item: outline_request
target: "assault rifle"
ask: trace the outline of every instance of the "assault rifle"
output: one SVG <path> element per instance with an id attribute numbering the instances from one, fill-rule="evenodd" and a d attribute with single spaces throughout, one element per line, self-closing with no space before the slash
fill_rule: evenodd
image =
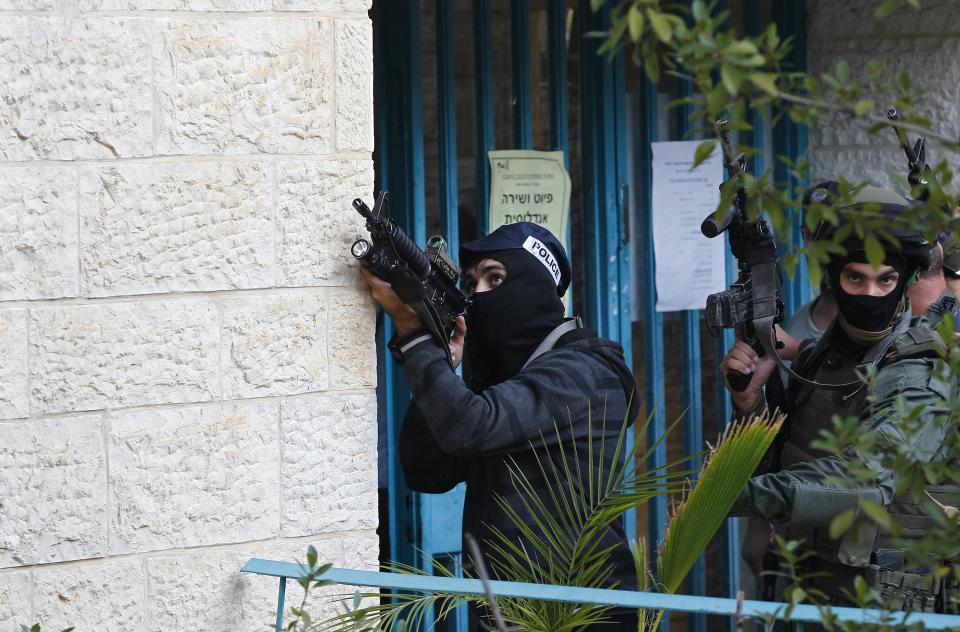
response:
<path id="1" fill-rule="evenodd" d="M 908 167 L 908 182 L 911 187 L 911 197 L 926 203 L 930 196 L 930 182 L 933 173 L 926 161 L 926 138 L 918 137 L 912 145 L 906 131 L 896 123 L 902 120 L 895 107 L 887 110 L 887 116 L 907 159 Z M 943 250 L 945 273 L 957 277 L 960 271 L 951 269 L 947 262 L 956 259 L 956 253 L 960 249 L 960 245 L 954 235 L 948 234 L 940 239 Z M 932 312 L 937 310 L 951 312 L 954 317 L 954 332 L 960 334 L 960 310 L 955 297 L 946 296 L 929 308 Z M 949 216 L 954 214 L 948 204 L 944 204 L 943 209 Z"/>
<path id="2" fill-rule="evenodd" d="M 929 198 L 929 191 L 928 187 L 931 170 L 926 161 L 926 138 L 918 137 L 915 143 L 911 145 L 906 131 L 896 123 L 902 120 L 898 112 L 894 107 L 887 110 L 887 118 L 891 121 L 891 125 L 904 152 L 908 163 L 908 181 L 911 186 L 911 197 L 918 200 L 925 201 Z"/>
<path id="3" fill-rule="evenodd" d="M 713 212 L 702 222 L 701 231 L 707 238 L 715 238 L 724 232 L 728 233 L 731 252 L 738 262 L 738 277 L 728 290 L 712 294 L 707 299 L 705 314 L 707 329 L 715 337 L 722 328 L 738 328 L 743 339 L 761 356 L 770 353 L 780 363 L 773 325 L 783 320 L 784 308 L 781 293 L 781 278 L 774 237 L 764 218 L 749 219 L 747 211 L 747 199 L 743 179 L 746 168 L 746 159 L 742 153 L 735 156 L 727 121 L 719 120 L 716 125 L 729 178 L 737 181 L 737 187 L 731 208 L 723 215 Z M 743 391 L 749 385 L 752 375 L 731 370 L 726 376 L 734 391 Z"/>
<path id="4" fill-rule="evenodd" d="M 432 335 L 446 352 L 449 365 L 453 368 L 453 361 L 449 349 L 449 339 L 455 328 L 457 318 L 466 314 L 471 301 L 457 286 L 461 271 L 448 255 L 446 242 L 441 235 L 435 235 L 428 240 L 426 251 L 421 250 L 388 215 L 389 194 L 384 190 L 377 197 L 372 211 L 359 197 L 353 201 L 353 208 L 366 219 L 366 228 L 370 235 L 370 241 L 358 238 L 351 247 L 351 252 L 361 265 L 378 277 L 390 283 L 403 301 L 411 306 Z"/>

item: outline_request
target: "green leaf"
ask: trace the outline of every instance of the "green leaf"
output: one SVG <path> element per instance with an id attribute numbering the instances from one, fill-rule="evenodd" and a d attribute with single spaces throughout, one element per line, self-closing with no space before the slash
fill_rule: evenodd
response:
<path id="1" fill-rule="evenodd" d="M 697 147 L 695 151 L 693 164 L 691 170 L 696 168 L 708 159 L 710 158 L 716 146 L 716 140 L 712 139 L 708 139 L 701 142 Z"/>
<path id="2" fill-rule="evenodd" d="M 831 539 L 838 539 L 851 528 L 855 520 L 856 513 L 854 509 L 849 509 L 834 517 L 829 526 L 829 535 Z"/>
<path id="3" fill-rule="evenodd" d="M 838 81 L 843 84 L 849 83 L 850 76 L 849 75 L 850 70 L 848 62 L 845 60 L 839 60 L 836 66 L 835 74 Z"/>
<path id="4" fill-rule="evenodd" d="M 873 100 L 869 99 L 864 99 L 857 102 L 854 107 L 854 112 L 859 116 L 863 116 L 869 112 L 873 109 L 875 104 Z"/>
<path id="5" fill-rule="evenodd" d="M 705 464 L 693 489 L 678 507 L 668 526 L 658 559 L 659 569 L 658 576 L 665 592 L 674 593 L 720 527 L 778 432 L 782 422 L 782 417 L 757 416 L 731 426 L 705 460 Z"/>
<path id="6" fill-rule="evenodd" d="M 309 545 L 307 551 L 307 561 L 308 565 L 312 570 L 316 565 L 318 557 L 317 551 L 313 545 Z"/>
<path id="7" fill-rule="evenodd" d="M 789 597 L 789 602 L 793 604 L 798 604 L 803 602 L 807 598 L 807 594 L 805 590 L 798 586 L 793 588 L 790 592 Z"/>
<path id="8" fill-rule="evenodd" d="M 592 12 L 596 12 L 605 5 L 606 0 L 591 0 L 590 4 Z"/>
<path id="9" fill-rule="evenodd" d="M 665 43 L 669 43 L 672 38 L 673 31 L 670 20 L 664 14 L 648 8 L 646 14 L 654 32 L 659 40 Z"/>
<path id="10" fill-rule="evenodd" d="M 707 19 L 709 15 L 706 5 L 702 0 L 695 0 L 692 5 L 691 9 L 693 17 L 697 21 L 703 21 Z"/>
<path id="11" fill-rule="evenodd" d="M 864 244 L 868 262 L 873 268 L 881 268 L 885 257 L 885 252 L 877 237 L 872 233 L 868 233 L 865 237 Z"/>
<path id="12" fill-rule="evenodd" d="M 656 56 L 657 55 L 649 54 L 644 57 L 644 71 L 650 81 L 655 84 L 659 81 L 660 75 L 660 69 L 659 62 Z"/>
<path id="13" fill-rule="evenodd" d="M 738 69 L 730 64 L 723 64 L 721 67 L 721 79 L 725 87 L 731 96 L 737 96 L 742 79 L 742 75 Z"/>
<path id="14" fill-rule="evenodd" d="M 888 530 L 892 529 L 893 525 L 890 515 L 885 508 L 878 504 L 865 499 L 860 501 L 860 505 L 866 515 L 870 517 L 874 522 Z"/>
<path id="15" fill-rule="evenodd" d="M 758 50 L 755 44 L 749 40 L 737 40 L 732 43 L 723 50 L 729 55 L 737 55 L 750 56 L 758 53 Z"/>
<path id="16" fill-rule="evenodd" d="M 751 82 L 760 89 L 772 96 L 778 96 L 779 92 L 776 86 L 776 75 L 772 73 L 751 73 L 748 77 Z"/>
<path id="17" fill-rule="evenodd" d="M 898 0 L 883 0 L 877 7 L 875 11 L 875 17 L 885 17 L 891 14 L 895 7 Z"/>
<path id="18" fill-rule="evenodd" d="M 628 22 L 629 32 L 631 40 L 635 42 L 639 41 L 643 33 L 645 23 L 643 14 L 638 8 L 636 4 L 631 6 L 628 15 Z"/>

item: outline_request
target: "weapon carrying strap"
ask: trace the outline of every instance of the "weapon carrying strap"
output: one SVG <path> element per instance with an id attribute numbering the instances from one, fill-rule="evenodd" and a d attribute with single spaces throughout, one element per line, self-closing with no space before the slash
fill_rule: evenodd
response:
<path id="1" fill-rule="evenodd" d="M 455 369 L 448 338 L 446 334 L 442 320 L 436 309 L 429 300 L 419 300 L 409 304 L 417 314 L 432 336 L 444 350 L 449 366 L 453 369 Z"/>
<path id="2" fill-rule="evenodd" d="M 548 334 L 528 358 L 522 368 L 524 368 L 537 358 L 553 348 L 561 337 L 565 334 L 569 332 L 583 327 L 581 318 L 579 316 L 564 321 Z"/>

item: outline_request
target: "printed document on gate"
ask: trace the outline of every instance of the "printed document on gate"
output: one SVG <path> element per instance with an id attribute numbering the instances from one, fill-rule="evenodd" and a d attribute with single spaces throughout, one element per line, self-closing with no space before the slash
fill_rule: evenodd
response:
<path id="1" fill-rule="evenodd" d="M 723 180 L 722 151 L 717 147 L 710 158 L 693 170 L 694 152 L 701 141 L 652 142 L 652 209 L 657 311 L 672 311 L 703 309 L 709 294 L 725 289 L 725 238 L 708 239 L 701 234 L 700 226 L 704 218 L 715 209 L 720 195 L 719 188 Z"/>

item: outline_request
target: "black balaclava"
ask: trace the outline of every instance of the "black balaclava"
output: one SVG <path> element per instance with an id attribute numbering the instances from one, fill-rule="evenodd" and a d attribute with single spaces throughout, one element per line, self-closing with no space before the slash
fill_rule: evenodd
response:
<path id="1" fill-rule="evenodd" d="M 526 250 L 519 248 L 488 251 L 475 256 L 474 262 L 484 258 L 494 259 L 502 263 L 506 270 L 506 279 L 500 286 L 491 290 L 472 294 L 472 305 L 468 313 L 464 353 L 464 379 L 474 391 L 480 391 L 510 379 L 518 373 L 534 350 L 550 332 L 564 321 L 565 308 L 557 291 L 557 285 L 545 266 Z"/>
<path id="2" fill-rule="evenodd" d="M 906 306 L 906 291 L 915 274 L 915 267 L 911 265 L 901 256 L 889 253 L 883 264 L 891 266 L 898 272 L 897 286 L 890 292 L 883 296 L 854 295 L 844 291 L 840 283 L 841 272 L 848 262 L 866 263 L 867 259 L 863 251 L 853 251 L 844 256 L 831 258 L 827 269 L 831 288 L 839 309 L 838 323 L 847 335 L 854 343 L 865 346 L 874 344 L 889 335 Z"/>
<path id="3" fill-rule="evenodd" d="M 909 304 L 906 291 L 918 271 L 926 269 L 929 264 L 930 245 L 921 232 L 907 228 L 901 218 L 910 205 L 909 201 L 897 192 L 873 186 L 865 186 L 853 193 L 852 200 L 843 202 L 837 210 L 851 214 L 869 213 L 878 219 L 885 218 L 887 226 L 899 242 L 894 249 L 889 242 L 885 242 L 885 264 L 893 267 L 898 273 L 897 286 L 889 293 L 883 296 L 851 295 L 843 290 L 840 282 L 841 272 L 848 263 L 868 263 L 862 238 L 852 235 L 842 244 L 847 254 L 832 254 L 825 271 L 839 309 L 837 321 L 839 328 L 854 343 L 861 346 L 872 346 L 890 334 Z M 823 201 L 836 197 L 839 191 L 839 184 L 828 182 L 817 186 L 809 196 L 813 201 L 813 194 L 819 192 Z M 814 235 L 813 239 L 830 238 L 838 228 L 822 220 Z"/>

